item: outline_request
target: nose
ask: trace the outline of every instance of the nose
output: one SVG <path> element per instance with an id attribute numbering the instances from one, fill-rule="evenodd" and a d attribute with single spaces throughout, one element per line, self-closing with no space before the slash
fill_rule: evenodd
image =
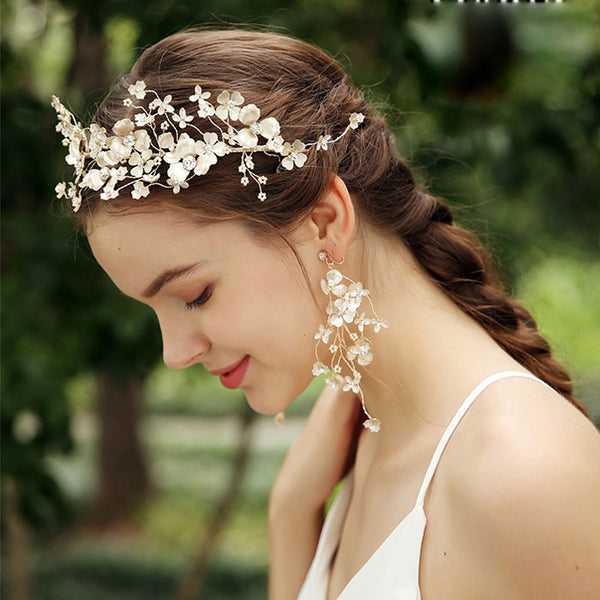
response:
<path id="1" fill-rule="evenodd" d="M 163 342 L 163 361 L 168 368 L 176 370 L 180 370 L 199 362 L 202 362 L 210 347 L 210 344 L 205 336 L 200 332 L 191 327 L 185 323 L 166 323 L 161 320 L 160 324 Z"/>

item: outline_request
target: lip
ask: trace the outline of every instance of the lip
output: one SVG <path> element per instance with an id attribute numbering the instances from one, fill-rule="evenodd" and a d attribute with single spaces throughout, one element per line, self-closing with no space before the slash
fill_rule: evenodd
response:
<path id="1" fill-rule="evenodd" d="M 228 373 L 232 371 L 240 365 L 242 361 L 244 361 L 247 356 L 238 361 L 224 368 L 212 370 L 207 371 L 212 375 L 219 376 L 223 374 Z"/>
<path id="2" fill-rule="evenodd" d="M 225 368 L 212 371 L 208 371 L 212 374 L 220 377 L 222 385 L 229 389 L 234 389 L 240 386 L 245 376 L 248 366 L 250 356 L 246 355 L 243 359 Z"/>

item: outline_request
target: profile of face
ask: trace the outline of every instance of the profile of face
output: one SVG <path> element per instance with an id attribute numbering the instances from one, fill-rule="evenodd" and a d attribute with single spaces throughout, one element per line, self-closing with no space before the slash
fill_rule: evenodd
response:
<path id="1" fill-rule="evenodd" d="M 274 414 L 283 410 L 302 392 L 312 379 L 311 368 L 314 358 L 314 334 L 320 322 L 320 315 L 295 256 L 285 244 L 257 238 L 238 222 L 198 224 L 176 210 L 160 209 L 152 211 L 114 215 L 100 214 L 94 220 L 88 234 L 90 245 L 99 264 L 123 293 L 151 307 L 157 315 L 162 335 L 164 363 L 170 368 L 181 369 L 201 362 L 208 371 L 220 376 L 226 387 L 241 387 L 250 405 L 261 414 Z M 316 259 L 315 240 L 302 238 L 301 227 L 291 240 L 313 284 L 323 275 L 323 265 Z"/>

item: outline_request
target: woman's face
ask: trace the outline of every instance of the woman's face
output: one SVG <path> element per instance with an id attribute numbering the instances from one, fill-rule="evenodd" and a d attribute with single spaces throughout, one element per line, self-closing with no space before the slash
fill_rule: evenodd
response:
<path id="1" fill-rule="evenodd" d="M 199 363 L 221 378 L 224 386 L 242 388 L 250 404 L 258 413 L 273 414 L 282 410 L 312 381 L 311 368 L 314 358 L 314 334 L 319 324 L 319 314 L 295 257 L 288 248 L 272 242 L 260 244 L 243 226 L 232 222 L 201 225 L 188 221 L 180 212 L 162 211 L 98 217 L 88 237 L 97 261 L 123 293 L 150 306 L 157 315 L 162 333 L 164 362 L 169 368 L 180 369 Z M 294 245 L 313 282 L 324 274 L 324 265 L 318 262 L 314 242 L 295 241 Z"/>

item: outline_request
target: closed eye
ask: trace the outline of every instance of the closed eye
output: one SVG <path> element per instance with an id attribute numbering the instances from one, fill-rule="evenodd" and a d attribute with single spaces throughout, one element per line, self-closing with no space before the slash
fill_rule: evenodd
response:
<path id="1" fill-rule="evenodd" d="M 185 304 L 186 309 L 190 309 L 198 308 L 205 304 L 210 298 L 212 294 L 212 287 L 209 286 L 203 290 L 203 291 L 197 298 L 192 301 Z"/>

